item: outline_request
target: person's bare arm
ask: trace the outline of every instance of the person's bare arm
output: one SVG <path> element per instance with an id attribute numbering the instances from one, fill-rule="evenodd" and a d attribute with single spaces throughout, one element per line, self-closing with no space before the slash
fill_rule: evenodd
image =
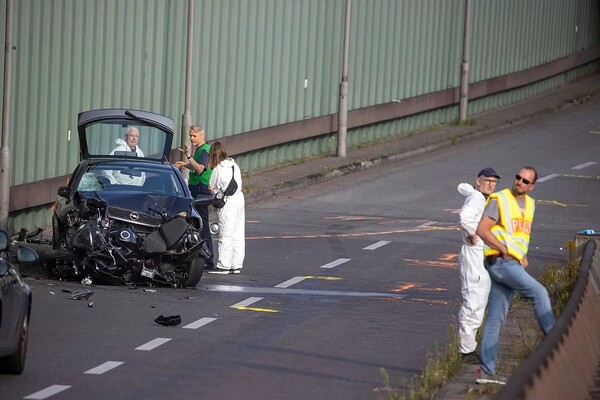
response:
<path id="1" fill-rule="evenodd" d="M 491 247 L 501 252 L 503 256 L 507 254 L 507 250 L 506 246 L 499 241 L 491 231 L 491 229 L 496 223 L 496 221 L 488 216 L 484 215 L 480 221 L 477 230 L 477 235 L 487 244 Z"/>

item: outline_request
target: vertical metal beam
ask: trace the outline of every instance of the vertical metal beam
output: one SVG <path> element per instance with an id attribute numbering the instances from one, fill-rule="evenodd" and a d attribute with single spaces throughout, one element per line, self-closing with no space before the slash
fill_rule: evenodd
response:
<path id="1" fill-rule="evenodd" d="M 459 105 L 460 122 L 466 121 L 467 117 L 469 81 L 469 63 L 471 39 L 471 0 L 465 0 L 465 11 L 463 35 L 463 58 L 461 68 L 460 98 Z"/>
<path id="2" fill-rule="evenodd" d="M 6 15 L 5 38 L 5 57 L 4 61 L 3 102 L 2 127 L 2 139 L 0 149 L 0 228 L 8 232 L 8 223 L 11 177 L 11 156 L 8 143 L 9 139 L 10 92 L 11 86 L 11 69 L 13 45 L 12 44 L 12 0 L 6 0 Z"/>
<path id="3" fill-rule="evenodd" d="M 351 0 L 346 0 L 346 5 L 344 29 L 342 73 L 342 80 L 340 86 L 340 93 L 338 123 L 338 136 L 337 157 L 346 157 L 347 118 L 348 112 L 348 97 L 349 93 L 348 82 L 348 60 L 350 27 L 351 7 Z"/>
<path id="4" fill-rule="evenodd" d="M 188 134 L 192 124 L 191 107 L 191 85 L 193 45 L 194 12 L 194 0 L 188 0 L 187 42 L 186 58 L 185 97 L 185 110 L 182 116 L 182 122 L 180 142 L 182 147 L 184 144 L 191 149 L 191 145 Z M 189 179 L 189 170 L 184 167 L 181 171 L 185 179 Z M 183 161 L 187 161 L 184 154 L 180 152 L 180 159 Z"/>

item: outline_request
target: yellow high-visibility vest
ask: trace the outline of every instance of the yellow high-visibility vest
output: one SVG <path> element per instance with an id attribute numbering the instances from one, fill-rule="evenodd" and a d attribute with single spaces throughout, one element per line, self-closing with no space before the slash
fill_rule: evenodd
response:
<path id="1" fill-rule="evenodd" d="M 499 212 L 499 219 L 491 229 L 496 238 L 507 247 L 508 254 L 521 262 L 527 253 L 530 239 L 531 228 L 535 209 L 535 203 L 533 199 L 526 195 L 525 202 L 525 209 L 523 214 L 520 207 L 510 189 L 505 189 L 499 192 L 489 195 L 488 201 L 493 198 L 497 200 Z M 484 252 L 485 256 L 500 254 L 500 251 L 492 248 L 486 244 Z"/>

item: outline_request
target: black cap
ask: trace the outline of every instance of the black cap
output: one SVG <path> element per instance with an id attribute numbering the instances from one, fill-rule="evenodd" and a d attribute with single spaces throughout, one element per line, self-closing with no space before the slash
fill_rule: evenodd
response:
<path id="1" fill-rule="evenodd" d="M 489 167 L 486 167 L 481 170 L 477 176 L 480 177 L 482 176 L 487 177 L 495 177 L 498 179 L 500 179 L 500 177 L 493 168 Z"/>

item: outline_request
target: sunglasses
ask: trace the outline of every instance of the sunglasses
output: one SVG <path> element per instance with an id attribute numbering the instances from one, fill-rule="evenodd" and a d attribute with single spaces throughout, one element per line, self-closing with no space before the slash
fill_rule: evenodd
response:
<path id="1" fill-rule="evenodd" d="M 528 185 L 532 183 L 532 182 L 526 179 L 525 179 L 518 174 L 514 176 L 516 181 L 521 181 L 525 184 Z"/>

